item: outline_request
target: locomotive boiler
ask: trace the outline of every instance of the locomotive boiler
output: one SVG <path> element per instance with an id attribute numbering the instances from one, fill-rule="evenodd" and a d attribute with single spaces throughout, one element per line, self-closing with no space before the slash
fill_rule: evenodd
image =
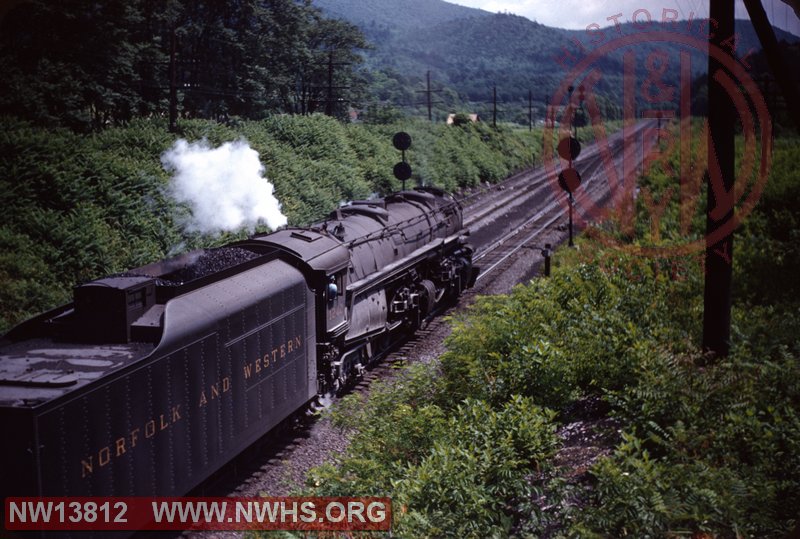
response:
<path id="1" fill-rule="evenodd" d="M 0 428 L 5 440 L 0 446 L 0 488 L 2 496 L 165 496 L 185 494 L 287 417 L 303 409 L 318 396 L 342 390 L 399 337 L 413 330 L 440 307 L 474 283 L 478 270 L 472 266 L 472 251 L 463 235 L 461 207 L 452 197 L 434 188 L 420 188 L 373 200 L 353 202 L 335 211 L 325 220 L 306 228 L 286 228 L 216 249 L 199 251 L 76 286 L 73 302 L 20 324 L 0 342 Z"/>

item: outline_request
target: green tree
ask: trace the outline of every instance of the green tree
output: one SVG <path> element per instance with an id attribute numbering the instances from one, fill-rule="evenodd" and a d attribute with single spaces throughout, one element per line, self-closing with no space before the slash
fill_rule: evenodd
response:
<path id="1" fill-rule="evenodd" d="M 62 124 L 79 130 L 98 129 L 113 123 L 125 122 L 139 112 L 142 99 L 139 87 L 141 77 L 137 70 L 143 58 L 152 53 L 150 38 L 137 30 L 145 20 L 142 1 L 114 0 L 98 3 L 89 3 L 77 0 L 55 3 L 39 1 L 21 3 L 9 12 L 0 26 L 0 64 L 4 74 L 0 87 L 0 112 L 31 118 L 43 124 Z"/>
<path id="2" fill-rule="evenodd" d="M 124 124 L 137 116 L 166 115 L 174 64 L 181 111 L 184 117 L 226 119 L 230 117 L 261 118 L 273 111 L 309 113 L 319 109 L 340 117 L 347 116 L 348 104 L 363 101 L 364 78 L 357 69 L 362 59 L 356 51 L 367 46 L 362 33 L 350 23 L 325 19 L 308 1 L 279 0 L 169 1 L 165 3 L 152 0 L 110 0 L 99 3 L 83 0 L 68 0 L 55 4 L 42 1 L 24 2 L 10 11 L 0 25 L 0 66 L 5 74 L 0 84 L 0 112 L 51 126 L 66 126 L 79 131 L 99 130 L 110 125 Z M 332 81 L 335 101 L 328 96 L 330 57 L 335 65 Z"/>
<path id="3" fill-rule="evenodd" d="M 296 67 L 294 86 L 284 94 L 284 105 L 287 112 L 307 114 L 317 112 L 321 112 L 342 118 L 346 117 L 350 104 L 358 106 L 364 98 L 365 80 L 356 72 L 356 66 L 362 62 L 361 56 L 356 53 L 356 49 L 364 49 L 368 46 L 361 32 L 353 25 L 344 21 L 324 19 L 317 10 L 308 11 L 309 23 L 306 41 L 306 47 L 301 63 Z"/>

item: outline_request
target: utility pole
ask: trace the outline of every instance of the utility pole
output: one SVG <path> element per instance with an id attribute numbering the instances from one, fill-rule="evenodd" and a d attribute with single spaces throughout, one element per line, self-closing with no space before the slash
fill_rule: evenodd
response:
<path id="1" fill-rule="evenodd" d="M 498 106 L 497 93 L 497 89 L 496 84 L 493 84 L 492 91 L 492 100 L 489 102 L 483 102 L 492 105 L 492 124 L 493 128 L 497 128 L 497 115 L 498 111 L 497 104 Z"/>
<path id="2" fill-rule="evenodd" d="M 345 66 L 350 65 L 350 62 L 336 62 L 335 57 L 336 49 L 330 49 L 328 52 L 327 60 L 323 61 L 327 64 L 327 79 L 324 86 L 311 86 L 308 91 L 308 105 L 303 105 L 304 109 L 304 113 L 316 110 L 315 104 L 319 103 L 323 100 L 313 98 L 318 91 L 324 91 L 325 95 L 324 103 L 325 101 L 324 113 L 329 116 L 334 116 L 335 111 L 334 106 L 337 102 L 345 100 L 335 97 L 335 92 L 341 90 L 347 90 L 351 86 L 334 86 L 334 81 L 335 69 L 340 66 Z"/>
<path id="3" fill-rule="evenodd" d="M 529 101 L 528 105 L 529 111 L 529 132 L 533 131 L 532 130 L 533 122 L 533 113 L 532 96 L 532 92 L 533 91 L 529 90 L 528 101 Z"/>
<path id="4" fill-rule="evenodd" d="M 328 73 L 327 96 L 325 110 L 325 114 L 329 116 L 333 116 L 333 73 L 334 69 L 333 56 L 333 49 L 329 50 L 328 67 Z"/>
<path id="5" fill-rule="evenodd" d="M 726 72 L 722 63 L 709 52 L 708 67 L 709 133 L 708 168 L 706 173 L 707 189 L 707 204 L 706 235 L 708 239 L 723 226 L 729 225 L 734 216 L 733 188 L 735 183 L 734 152 L 735 107 L 722 85 L 712 79 L 717 72 Z M 706 242 L 703 329 L 703 348 L 718 357 L 726 357 L 730 349 L 731 295 L 733 253 L 733 231 L 729 231 L 714 243 Z M 783 92 L 796 125 L 800 130 L 800 108 L 797 103 L 798 93 L 786 76 L 791 71 L 784 65 L 773 31 L 760 2 L 753 0 L 745 0 L 745 4 L 762 45 L 767 53 L 768 62 L 778 84 Z M 726 36 L 734 35 L 734 3 L 727 0 L 711 0 L 709 18 L 718 22 L 710 43 L 725 51 Z"/>
<path id="6" fill-rule="evenodd" d="M 172 24 L 170 38 L 170 62 L 169 66 L 170 72 L 169 107 L 169 132 L 174 133 L 177 131 L 177 73 L 176 50 L 176 34 L 175 23 Z"/>
<path id="7" fill-rule="evenodd" d="M 493 122 L 493 127 L 496 128 L 497 106 L 497 100 L 496 83 L 493 87 L 493 119 L 492 124 Z"/>
<path id="8" fill-rule="evenodd" d="M 427 91 L 426 93 L 427 97 L 427 101 L 428 117 L 429 121 L 432 121 L 432 107 L 431 88 L 430 73 L 429 69 L 426 74 L 427 84 Z"/>
<path id="9" fill-rule="evenodd" d="M 574 247 L 573 226 L 574 197 L 571 189 L 568 194 L 569 198 L 569 221 L 568 225 L 569 229 L 569 236 L 568 247 Z M 569 104 L 567 110 L 571 110 L 573 106 L 573 97 L 574 86 L 568 86 L 569 96 Z M 574 112 L 568 115 L 570 122 L 570 135 L 572 138 L 572 130 L 574 126 Z M 573 170 L 573 160 L 578 156 L 571 153 L 570 151 L 568 168 Z M 575 127 L 575 133 L 574 137 L 577 141 L 577 127 Z"/>
<path id="10" fill-rule="evenodd" d="M 429 69 L 426 74 L 426 90 L 417 91 L 417 93 L 422 93 L 426 94 L 426 99 L 425 103 L 421 103 L 427 105 L 428 116 L 428 120 L 432 122 L 432 105 L 435 103 L 443 103 L 440 101 L 433 102 L 432 98 L 432 94 L 441 92 L 441 90 L 432 91 L 431 84 L 431 73 Z"/>
<path id="11" fill-rule="evenodd" d="M 704 303 L 703 328 L 703 348 L 720 357 L 727 357 L 730 347 L 731 293 L 733 250 L 733 236 L 731 230 L 712 245 L 709 240 L 716 231 L 731 223 L 734 215 L 734 201 L 732 197 L 734 182 L 734 140 L 736 111 L 732 101 L 720 83 L 714 81 L 714 74 L 725 71 L 723 64 L 709 50 L 708 63 L 709 139 L 707 175 L 707 202 Z M 710 19 L 719 23 L 710 42 L 725 51 L 723 41 L 729 36 L 734 35 L 734 2 L 727 0 L 710 0 Z"/>

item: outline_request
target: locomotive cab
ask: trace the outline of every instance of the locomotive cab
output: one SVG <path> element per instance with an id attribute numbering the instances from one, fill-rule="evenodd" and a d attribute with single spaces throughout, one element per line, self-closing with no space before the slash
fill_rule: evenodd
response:
<path id="1" fill-rule="evenodd" d="M 347 271 L 346 268 L 328 276 L 328 284 L 325 290 L 325 302 L 326 322 L 327 332 L 329 336 L 334 337 L 342 334 L 347 325 L 346 292 L 346 277 Z"/>

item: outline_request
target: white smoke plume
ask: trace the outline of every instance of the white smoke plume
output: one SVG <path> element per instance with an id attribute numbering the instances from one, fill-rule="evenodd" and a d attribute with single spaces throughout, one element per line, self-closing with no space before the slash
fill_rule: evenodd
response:
<path id="1" fill-rule="evenodd" d="M 245 227 L 252 231 L 258 223 L 264 223 L 273 230 L 288 223 L 281 211 L 281 205 L 273 193 L 274 187 L 264 175 L 265 170 L 259 159 L 258 152 L 252 149 L 245 140 L 226 143 L 217 148 L 212 148 L 206 140 L 194 143 L 181 139 L 161 156 L 162 165 L 172 176 L 168 192 L 178 203 L 186 203 L 191 209 L 191 218 L 186 224 L 187 230 L 205 233 L 218 233 L 224 231 L 235 231 Z"/>

